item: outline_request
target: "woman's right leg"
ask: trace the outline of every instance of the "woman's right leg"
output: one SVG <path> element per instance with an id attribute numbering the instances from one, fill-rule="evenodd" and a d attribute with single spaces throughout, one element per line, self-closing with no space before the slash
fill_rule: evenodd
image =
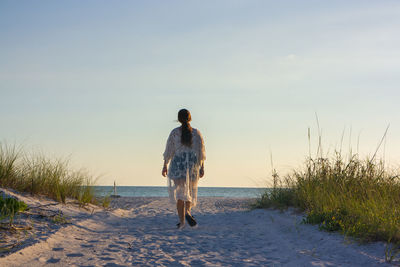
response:
<path id="1" fill-rule="evenodd" d="M 185 202 L 182 200 L 178 199 L 177 204 L 177 209 L 180 222 L 181 225 L 184 225 L 185 221 Z"/>
<path id="2" fill-rule="evenodd" d="M 185 213 L 191 215 L 191 202 L 190 201 L 186 201 L 185 204 Z"/>

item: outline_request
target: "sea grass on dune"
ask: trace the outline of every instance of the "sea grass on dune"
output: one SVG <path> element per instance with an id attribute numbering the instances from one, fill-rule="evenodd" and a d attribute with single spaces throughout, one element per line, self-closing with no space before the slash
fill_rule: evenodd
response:
<path id="1" fill-rule="evenodd" d="M 94 194 L 92 190 L 92 185 L 94 185 L 94 180 L 86 171 L 75 171 L 70 168 L 68 160 L 54 159 L 50 159 L 38 153 L 29 154 L 23 153 L 22 149 L 15 146 L 0 143 L 0 187 L 11 188 L 23 192 L 28 192 L 34 195 L 44 195 L 60 202 L 65 202 L 66 198 L 74 198 L 83 204 L 93 202 L 94 200 Z"/>

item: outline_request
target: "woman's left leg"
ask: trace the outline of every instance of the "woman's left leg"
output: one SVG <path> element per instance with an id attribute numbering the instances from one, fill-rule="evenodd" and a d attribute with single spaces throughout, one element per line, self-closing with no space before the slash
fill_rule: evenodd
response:
<path id="1" fill-rule="evenodd" d="M 183 226 L 185 222 L 185 201 L 181 199 L 184 197 L 182 192 L 184 192 L 185 180 L 183 179 L 174 179 L 174 184 L 177 191 L 177 210 L 180 223 L 180 225 L 182 225 Z"/>

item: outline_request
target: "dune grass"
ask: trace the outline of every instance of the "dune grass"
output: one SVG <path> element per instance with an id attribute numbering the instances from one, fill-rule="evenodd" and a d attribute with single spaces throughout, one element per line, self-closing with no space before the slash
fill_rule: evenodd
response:
<path id="1" fill-rule="evenodd" d="M 43 195 L 51 198 L 57 201 L 65 203 L 66 198 L 72 198 L 77 200 L 82 205 L 95 201 L 92 185 L 94 185 L 94 181 L 90 175 L 83 171 L 75 171 L 71 169 L 67 160 L 54 159 L 50 159 L 40 154 L 32 154 L 28 155 L 23 153 L 22 149 L 6 144 L 0 143 L 0 187 L 11 188 L 21 192 L 28 192 L 34 195 Z"/>
<path id="2" fill-rule="evenodd" d="M 375 155 L 364 159 L 355 154 L 345 157 L 339 152 L 335 152 L 332 157 L 308 157 L 301 169 L 293 171 L 281 179 L 275 170 L 272 175 L 274 183 L 273 188 L 265 192 L 254 206 L 258 208 L 281 208 L 294 207 L 306 213 L 304 223 L 317 224 L 321 229 L 329 231 L 339 231 L 345 235 L 354 237 L 361 241 L 385 241 L 394 244 L 400 244 L 400 178 L 399 173 L 386 167 L 384 161 L 376 159 Z"/>

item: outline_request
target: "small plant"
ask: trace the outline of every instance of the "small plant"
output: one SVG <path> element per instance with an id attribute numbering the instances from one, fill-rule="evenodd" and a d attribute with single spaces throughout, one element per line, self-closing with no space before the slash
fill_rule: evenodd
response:
<path id="1" fill-rule="evenodd" d="M 318 224 L 320 229 L 322 230 L 331 231 L 339 231 L 343 230 L 342 219 L 343 215 L 340 211 L 324 212 L 320 212 L 312 211 L 306 215 L 302 222 L 304 223 L 311 224 Z"/>
<path id="2" fill-rule="evenodd" d="M 27 209 L 27 205 L 22 201 L 19 201 L 13 198 L 5 198 L 2 196 L 0 196 L 0 220 L 5 220 L 3 219 L 9 218 L 9 224 L 12 225 L 15 215 L 19 212 L 25 211 Z"/>
<path id="3" fill-rule="evenodd" d="M 275 169 L 272 173 L 273 181 L 273 187 L 266 190 L 259 200 L 252 206 L 255 208 L 271 208 L 286 209 L 291 206 L 294 206 L 296 201 L 295 195 L 294 193 L 295 187 L 292 186 L 292 181 L 289 180 L 292 179 L 288 176 L 286 177 L 283 183 Z"/>
<path id="4" fill-rule="evenodd" d="M 103 208 L 108 208 L 110 205 L 111 199 L 110 195 L 108 195 L 103 198 L 101 203 L 102 203 Z"/>
<path id="5" fill-rule="evenodd" d="M 385 261 L 391 263 L 400 253 L 400 243 L 399 243 L 394 244 L 390 242 L 390 241 L 386 243 L 385 250 Z"/>
<path id="6" fill-rule="evenodd" d="M 112 190 L 110 191 L 104 195 L 103 196 L 99 196 L 96 201 L 97 205 L 101 205 L 102 207 L 106 209 L 110 206 L 111 200 L 111 196 L 113 192 Z"/>
<path id="7" fill-rule="evenodd" d="M 51 219 L 53 223 L 60 224 L 67 224 L 71 222 L 62 214 L 56 214 L 56 215 L 51 218 L 53 219 Z"/>
<path id="8" fill-rule="evenodd" d="M 400 242 L 395 242 L 397 243 L 391 242 L 393 237 L 390 237 L 385 246 L 385 261 L 391 263 L 400 253 Z"/>

